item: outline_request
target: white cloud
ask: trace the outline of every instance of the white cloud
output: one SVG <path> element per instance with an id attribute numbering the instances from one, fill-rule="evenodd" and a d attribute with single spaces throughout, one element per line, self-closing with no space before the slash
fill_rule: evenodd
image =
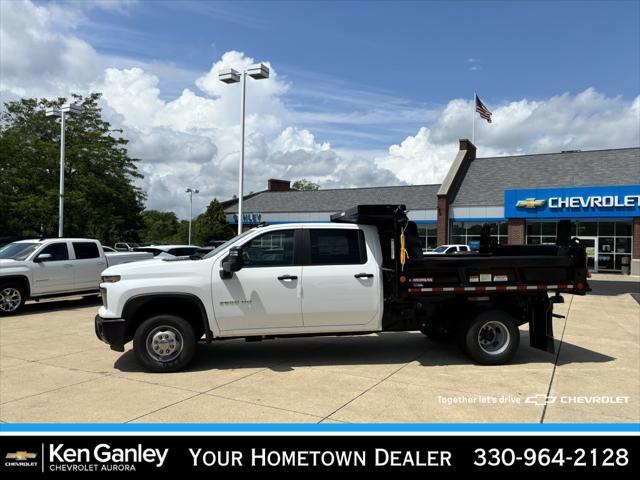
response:
<path id="1" fill-rule="evenodd" d="M 64 8 L 57 4 L 36 4 L 25 2 L 0 2 L 0 95 L 5 99 L 23 96 L 52 96 L 103 91 L 103 113 L 115 128 L 124 127 L 131 155 L 140 159 L 139 168 L 145 176 L 140 185 L 148 192 L 148 208 L 174 210 L 184 219 L 188 211 L 185 187 L 197 187 L 201 193 L 194 198 L 194 213 L 202 211 L 214 195 L 225 200 L 236 193 L 240 145 L 240 86 L 222 84 L 217 75 L 224 68 L 244 69 L 257 61 L 235 50 L 224 53 L 207 72 L 185 74 L 164 61 L 141 61 L 102 56 L 73 31 L 85 19 L 81 8 Z M 458 139 L 471 137 L 472 102 L 455 98 L 440 108 L 416 106 L 387 94 L 345 85 L 337 90 L 314 85 L 311 92 L 298 88 L 272 68 L 269 80 L 247 80 L 245 191 L 264 190 L 267 178 L 310 179 L 325 188 L 403 184 L 436 183 L 442 180 L 458 148 Z M 567 93 L 546 99 L 526 99 L 488 106 L 494 112 L 492 125 L 476 118 L 476 142 L 479 156 L 515 154 L 565 150 L 632 146 L 639 145 L 640 97 L 630 101 L 588 89 L 575 95 Z M 423 125 L 417 132 L 383 152 L 377 142 L 374 148 L 334 148 L 329 140 L 354 127 L 367 128 L 353 131 L 365 145 L 405 124 Z M 327 100 L 330 108 L 315 112 L 303 102 Z M 106 7 L 119 12 L 130 10 L 129 2 L 106 3 Z M 172 95 L 167 94 L 166 77 L 170 77 Z M 479 59 L 468 59 L 469 66 L 480 65 Z"/>
<path id="2" fill-rule="evenodd" d="M 627 147 L 640 145 L 640 95 L 632 101 L 626 101 L 620 97 L 609 97 L 590 88 L 575 95 L 567 93 L 544 100 L 533 101 L 525 99 L 488 108 L 493 110 L 492 124 L 488 124 L 477 115 L 475 143 L 478 149 L 477 156 L 482 157 L 555 152 L 574 149 L 582 150 Z M 416 135 L 407 137 L 401 144 L 391 146 L 387 154 L 377 158 L 376 163 L 396 173 L 400 179 L 410 183 L 435 182 L 441 181 L 455 155 L 459 138 L 471 138 L 472 128 L 473 102 L 460 99 L 449 101 L 434 125 L 430 128 L 422 127 Z"/>

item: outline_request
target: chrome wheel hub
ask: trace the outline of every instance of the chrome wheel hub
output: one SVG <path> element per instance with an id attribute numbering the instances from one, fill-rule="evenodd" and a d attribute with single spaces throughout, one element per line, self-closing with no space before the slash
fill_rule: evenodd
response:
<path id="1" fill-rule="evenodd" d="M 21 304 L 22 298 L 20 291 L 12 287 L 8 287 L 0 291 L 0 310 L 7 312 L 12 312 L 16 310 Z"/>
<path id="2" fill-rule="evenodd" d="M 480 328 L 478 332 L 478 343 L 481 349 L 486 353 L 492 355 L 497 355 L 503 353 L 508 348 L 510 341 L 510 334 L 506 325 L 499 321 L 489 321 Z"/>
<path id="3" fill-rule="evenodd" d="M 178 330 L 170 326 L 162 326 L 154 329 L 148 334 L 146 343 L 147 347 L 147 351 L 151 357 L 160 362 L 170 362 L 179 356 L 182 351 L 183 345 L 183 341 L 182 336 Z"/>

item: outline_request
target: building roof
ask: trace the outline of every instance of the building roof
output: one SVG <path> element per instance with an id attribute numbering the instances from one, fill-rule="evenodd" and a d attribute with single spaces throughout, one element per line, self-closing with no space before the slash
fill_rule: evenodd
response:
<path id="1" fill-rule="evenodd" d="M 477 158 L 471 162 L 452 203 L 453 206 L 499 206 L 504 204 L 504 190 L 512 189 L 609 185 L 627 185 L 640 183 L 640 148 L 624 148 L 618 149 L 600 150 L 485 158 Z"/>
<path id="2" fill-rule="evenodd" d="M 437 192 L 440 185 L 416 185 L 414 186 L 403 186 L 333 189 L 310 191 L 266 191 L 257 193 L 249 198 L 245 197 L 243 203 L 243 211 L 248 212 L 334 212 L 355 206 L 359 204 L 405 204 L 409 210 L 420 210 L 435 209 L 437 204 Z M 225 213 L 237 213 L 237 201 L 225 208 Z"/>

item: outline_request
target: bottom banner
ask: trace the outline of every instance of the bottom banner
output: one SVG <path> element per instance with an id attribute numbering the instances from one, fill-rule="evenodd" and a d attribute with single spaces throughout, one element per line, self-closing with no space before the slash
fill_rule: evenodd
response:
<path id="1" fill-rule="evenodd" d="M 398 472 L 422 475 L 432 472 L 448 473 L 551 472 L 596 472 L 629 473 L 633 471 L 637 437 L 623 436 L 400 436 L 357 435 L 323 436 L 80 436 L 0 436 L 2 465 L 0 471 L 4 474 L 26 473 L 52 477 L 80 474 L 104 475 L 176 473 L 187 474 L 189 478 L 220 473 L 260 472 L 264 473 L 345 472 Z"/>

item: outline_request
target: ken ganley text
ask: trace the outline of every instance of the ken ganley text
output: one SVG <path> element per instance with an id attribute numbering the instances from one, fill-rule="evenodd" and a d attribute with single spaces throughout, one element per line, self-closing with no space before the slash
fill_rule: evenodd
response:
<path id="1" fill-rule="evenodd" d="M 416 450 L 410 451 L 376 448 L 370 451 L 364 450 L 271 450 L 263 448 L 255 448 L 248 452 L 237 450 L 227 450 L 217 451 L 189 448 L 189 452 L 193 461 L 192 466 L 197 467 L 313 467 L 317 466 L 332 467 L 365 466 L 369 465 L 393 467 L 451 467 L 451 459 L 452 455 L 450 451 L 430 450 Z"/>

